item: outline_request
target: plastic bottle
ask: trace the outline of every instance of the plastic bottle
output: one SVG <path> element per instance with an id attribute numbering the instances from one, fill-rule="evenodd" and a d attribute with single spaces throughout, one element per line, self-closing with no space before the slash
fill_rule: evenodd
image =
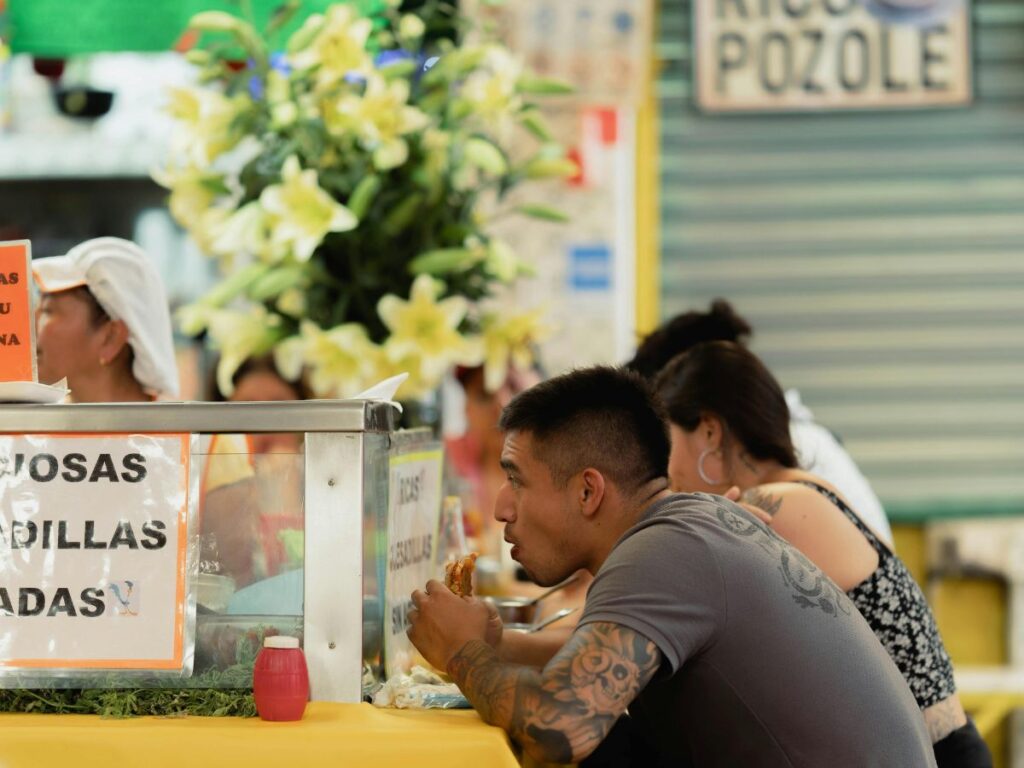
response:
<path id="1" fill-rule="evenodd" d="M 262 648 L 256 659 L 253 680 L 255 704 L 259 715 L 263 720 L 276 721 L 294 721 L 302 718 L 309 696 L 308 672 L 305 657 L 296 637 L 278 635 L 266 637 Z"/>

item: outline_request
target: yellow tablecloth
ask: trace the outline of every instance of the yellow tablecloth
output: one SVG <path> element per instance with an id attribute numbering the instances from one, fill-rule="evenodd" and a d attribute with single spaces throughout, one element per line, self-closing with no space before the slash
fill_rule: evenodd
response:
<path id="1" fill-rule="evenodd" d="M 0 768 L 103 768 L 139 766 L 149 768 L 197 766 L 240 767 L 273 766 L 277 768 L 329 766 L 335 768 L 366 766 L 377 768 L 519 768 L 504 731 L 485 724 L 474 711 L 431 710 L 419 711 L 377 709 L 367 704 L 336 704 L 311 702 L 302 721 L 291 723 L 272 723 L 253 718 L 138 718 L 123 720 L 103 720 L 96 716 L 0 714 Z"/>

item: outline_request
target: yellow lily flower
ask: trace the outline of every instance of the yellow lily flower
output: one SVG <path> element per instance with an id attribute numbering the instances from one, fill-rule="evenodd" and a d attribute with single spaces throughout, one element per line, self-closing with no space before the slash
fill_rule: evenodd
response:
<path id="1" fill-rule="evenodd" d="M 366 50 L 366 43 L 372 31 L 372 23 L 368 18 L 359 17 L 354 9 L 345 3 L 329 6 L 325 19 L 312 18 L 305 23 L 311 27 L 323 24 L 310 44 L 294 55 L 292 60 L 296 69 L 306 69 L 318 66 L 315 77 L 319 89 L 327 88 L 352 74 L 367 74 L 373 70 L 372 61 Z"/>
<path id="2" fill-rule="evenodd" d="M 398 393 L 401 399 L 418 399 L 427 395 L 436 388 L 439 382 L 425 380 L 422 369 L 422 358 L 416 351 L 405 355 L 401 351 L 395 352 L 393 341 L 389 338 L 379 350 L 374 358 L 375 366 L 374 381 L 380 381 L 402 373 L 408 373 L 408 377 L 402 384 Z"/>
<path id="3" fill-rule="evenodd" d="M 495 238 L 490 241 L 487 251 L 487 255 L 484 262 L 486 270 L 498 280 L 507 284 L 513 282 L 520 273 L 522 263 L 508 243 L 502 240 Z"/>
<path id="4" fill-rule="evenodd" d="M 305 291 L 299 288 L 290 288 L 283 292 L 277 299 L 275 304 L 278 311 L 290 317 L 297 318 L 301 318 L 306 312 L 307 304 Z"/>
<path id="5" fill-rule="evenodd" d="M 481 350 L 456 330 L 468 312 L 469 304 L 465 297 L 455 296 L 437 301 L 445 285 L 424 273 L 416 278 L 407 301 L 392 294 L 381 297 L 377 307 L 378 314 L 391 333 L 386 345 L 392 362 L 397 362 L 406 357 L 416 355 L 420 356 L 420 370 L 424 379 L 436 385 L 450 365 L 457 363 L 466 364 L 478 364 Z"/>
<path id="6" fill-rule="evenodd" d="M 200 333 L 208 326 L 211 314 L 216 309 L 200 301 L 194 303 L 181 306 L 174 313 L 174 317 L 180 330 L 188 336 L 194 336 Z"/>
<path id="7" fill-rule="evenodd" d="M 301 370 L 302 365 L 308 366 L 310 373 L 309 384 L 314 393 L 322 397 L 340 397 L 349 396 L 364 389 L 374 372 L 374 358 L 377 348 L 369 338 L 364 327 L 358 323 L 346 323 L 325 331 L 311 321 L 303 321 L 300 327 L 300 336 L 288 340 L 278 346 L 277 361 L 282 373 L 293 374 Z M 296 353 L 301 355 L 301 365 L 296 366 Z"/>
<path id="8" fill-rule="evenodd" d="M 221 223 L 212 229 L 209 251 L 215 255 L 232 258 L 242 254 L 258 257 L 263 257 L 269 253 L 269 244 L 267 215 L 258 201 L 252 201 L 234 212 Z"/>
<path id="9" fill-rule="evenodd" d="M 471 114 L 502 138 L 507 136 L 514 122 L 514 114 L 523 106 L 523 101 L 516 88 L 522 68 L 520 63 L 503 47 L 496 45 L 487 45 L 483 58 L 483 65 L 477 68 L 467 77 L 460 90 L 460 98 L 469 105 Z"/>
<path id="10" fill-rule="evenodd" d="M 240 94 L 230 98 L 217 91 L 204 88 L 174 87 L 169 89 L 170 98 L 166 111 L 180 124 L 171 151 L 187 157 L 201 167 L 235 146 L 244 136 L 232 128 L 232 124 L 238 113 L 250 103 L 247 97 Z"/>
<path id="11" fill-rule="evenodd" d="M 522 371 L 528 369 L 533 361 L 532 346 L 550 336 L 551 328 L 541 323 L 544 309 L 538 309 L 516 315 L 507 313 L 486 315 L 482 322 L 485 372 L 485 389 L 490 392 L 497 391 L 506 380 L 510 364 Z"/>
<path id="12" fill-rule="evenodd" d="M 381 171 L 402 165 L 408 157 L 408 145 L 402 136 L 427 127 L 431 119 L 417 108 L 407 105 L 410 90 L 408 81 L 400 80 L 389 82 L 378 75 L 371 75 L 368 79 L 363 96 L 352 94 L 344 95 L 325 111 L 325 120 L 329 131 L 336 135 L 354 134 L 363 146 L 372 151 L 374 166 Z"/>
<path id="13" fill-rule="evenodd" d="M 406 42 L 414 42 L 422 38 L 426 30 L 425 24 L 421 18 L 414 14 L 406 14 L 401 17 L 399 24 L 398 31 L 399 38 Z"/>
<path id="14" fill-rule="evenodd" d="M 218 388 L 227 397 L 234 392 L 232 377 L 242 363 L 250 357 L 264 354 L 270 350 L 279 337 L 281 318 L 277 315 L 268 313 L 262 305 L 255 305 L 244 311 L 220 309 L 212 310 L 208 313 L 208 332 L 212 345 L 221 351 L 216 373 Z"/>
<path id="15" fill-rule="evenodd" d="M 358 225 L 358 220 L 353 213 L 319 186 L 316 169 L 302 170 L 297 157 L 293 155 L 286 160 L 282 169 L 282 183 L 265 188 L 260 197 L 260 202 L 271 218 L 271 242 L 290 249 L 297 260 L 307 261 L 328 232 L 340 232 L 352 230 Z"/>
<path id="16" fill-rule="evenodd" d="M 155 182 L 170 191 L 169 206 L 173 218 L 186 229 L 190 229 L 212 205 L 217 195 L 212 186 L 222 182 L 223 175 L 202 170 L 194 165 L 180 168 L 157 168 L 150 173 Z"/>

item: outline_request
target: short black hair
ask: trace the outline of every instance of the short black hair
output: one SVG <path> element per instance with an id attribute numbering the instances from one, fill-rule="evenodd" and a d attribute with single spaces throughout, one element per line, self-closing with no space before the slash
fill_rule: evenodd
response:
<path id="1" fill-rule="evenodd" d="M 785 467 L 794 468 L 798 465 L 790 433 L 790 415 L 782 388 L 761 360 L 744 346 L 732 342 L 715 341 L 700 344 L 673 359 L 657 377 L 655 387 L 667 410 L 670 421 L 688 432 L 695 430 L 704 416 L 713 415 L 722 421 L 728 435 L 736 438 L 751 456 L 761 460 L 773 459 Z"/>
<path id="2" fill-rule="evenodd" d="M 717 341 L 745 342 L 753 333 L 752 326 L 723 298 L 715 298 L 707 312 L 691 311 L 680 314 L 660 326 L 641 342 L 633 359 L 628 362 L 625 367 L 638 373 L 646 379 L 651 380 L 675 357 L 702 342 Z"/>
<path id="3" fill-rule="evenodd" d="M 597 469 L 627 494 L 636 493 L 646 482 L 666 476 L 670 446 L 665 413 L 647 382 L 633 372 L 607 366 L 597 366 L 573 371 L 538 384 L 515 397 L 504 409 L 498 425 L 503 432 L 520 431 L 529 433 L 535 441 L 540 460 L 547 466 L 556 485 L 564 487 L 573 476 L 589 466 Z"/>

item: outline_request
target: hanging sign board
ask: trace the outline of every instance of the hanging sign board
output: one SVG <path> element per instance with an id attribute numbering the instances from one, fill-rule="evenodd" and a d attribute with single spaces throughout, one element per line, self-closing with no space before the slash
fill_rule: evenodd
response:
<path id="1" fill-rule="evenodd" d="M 37 378 L 34 336 L 34 318 L 31 306 L 31 276 L 29 264 L 31 257 L 29 240 L 0 242 L 0 381 L 36 382 Z"/>
<path id="2" fill-rule="evenodd" d="M 407 672 L 417 655 L 406 635 L 409 625 L 407 616 L 412 607 L 411 594 L 415 589 L 423 589 L 427 581 L 440 575 L 435 560 L 441 505 L 441 485 L 443 452 L 438 448 L 393 456 L 390 461 L 388 535 L 384 631 L 385 641 L 384 654 L 387 679 L 399 672 Z"/>
<path id="3" fill-rule="evenodd" d="M 182 670 L 184 655 L 189 435 L 32 435 L 0 435 L 0 670 L 81 669 Z"/>
<path id="4" fill-rule="evenodd" d="M 871 14 L 860 0 L 693 0 L 696 101 L 701 109 L 717 112 L 874 109 L 963 105 L 971 102 L 971 65 L 969 7 L 966 2 L 951 6 L 946 14 L 920 24 L 888 23 Z"/>

